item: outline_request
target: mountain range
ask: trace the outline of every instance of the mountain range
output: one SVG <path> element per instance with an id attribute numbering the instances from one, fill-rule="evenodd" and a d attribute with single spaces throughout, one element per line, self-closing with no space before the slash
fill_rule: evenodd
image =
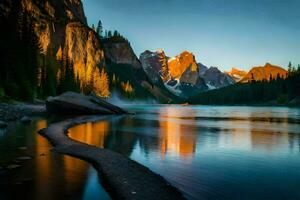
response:
<path id="1" fill-rule="evenodd" d="M 8 0 L 4 0 L 0 2 L 0 16 L 2 20 L 7 20 L 17 15 L 15 23 L 19 26 L 23 26 L 24 22 L 20 21 L 25 14 L 29 15 L 30 20 L 33 24 L 33 30 L 38 39 L 41 53 L 52 59 L 57 61 L 67 59 L 74 64 L 74 73 L 80 83 L 80 89 L 84 92 L 87 87 L 100 96 L 105 97 L 109 97 L 115 92 L 120 93 L 124 98 L 154 99 L 164 103 L 170 103 L 181 102 L 201 92 L 224 87 L 237 83 L 244 83 L 256 80 L 269 80 L 278 76 L 283 77 L 287 77 L 287 71 L 277 66 L 274 66 L 268 63 L 262 67 L 255 67 L 248 73 L 234 68 L 229 72 L 222 72 L 216 67 L 208 67 L 196 61 L 195 56 L 190 51 L 185 51 L 174 57 L 168 57 L 162 49 L 154 52 L 147 50 L 137 57 L 128 41 L 123 37 L 119 35 L 113 36 L 106 38 L 101 38 L 97 32 L 89 27 L 84 12 L 83 6 L 81 0 L 45 0 L 41 1 L 35 0 L 22 0 L 18 1 Z M 57 78 L 64 70 L 60 67 L 49 66 Z"/>

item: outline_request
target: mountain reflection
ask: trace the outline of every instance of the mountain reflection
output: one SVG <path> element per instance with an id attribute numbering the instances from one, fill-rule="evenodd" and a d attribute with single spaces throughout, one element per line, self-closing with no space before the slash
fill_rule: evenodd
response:
<path id="1" fill-rule="evenodd" d="M 161 143 L 160 149 L 163 156 L 168 153 L 174 155 L 186 156 L 190 156 L 194 154 L 196 149 L 196 144 L 197 136 L 195 122 L 195 115 L 194 111 L 189 109 L 185 109 L 185 113 L 189 114 L 189 119 L 181 119 L 182 114 L 182 110 L 177 108 L 169 107 L 165 109 L 160 113 L 159 122 L 159 135 Z M 179 116 L 180 117 L 175 118 L 175 116 Z M 189 124 L 185 124 L 186 121 Z"/>
<path id="2" fill-rule="evenodd" d="M 34 184 L 35 188 L 34 199 L 58 199 L 61 194 L 70 193 L 65 191 L 71 191 L 75 193 L 82 193 L 82 185 L 85 185 L 86 174 L 85 174 L 89 166 L 84 162 L 78 159 L 73 158 L 68 156 L 62 156 L 55 154 L 49 154 L 49 151 L 52 147 L 50 143 L 44 138 L 38 135 L 36 135 L 34 144 L 35 148 L 35 154 L 40 156 L 33 160 L 35 164 L 35 182 Z M 47 120 L 40 120 L 36 122 L 34 130 L 40 130 L 47 127 Z M 74 165 L 76 167 L 74 170 Z"/>
<path id="3" fill-rule="evenodd" d="M 85 143 L 103 148 L 108 148 L 128 156 L 130 156 L 137 144 L 146 155 L 151 151 L 160 152 L 163 157 L 167 154 L 174 155 L 178 155 L 184 157 L 190 157 L 195 153 L 196 149 L 197 133 L 195 117 L 195 112 L 191 109 L 185 109 L 183 114 L 182 110 L 175 107 L 169 107 L 167 108 L 163 108 L 158 111 L 158 117 L 150 120 L 141 120 L 139 116 L 135 117 L 115 118 L 109 118 L 105 121 L 101 121 L 94 123 L 89 123 L 77 126 L 69 130 L 69 136 L 74 139 Z"/>
<path id="4" fill-rule="evenodd" d="M 89 123 L 77 126 L 69 130 L 69 137 L 70 137 L 78 141 L 79 141 L 96 146 L 103 148 L 104 146 L 105 140 L 109 131 L 109 126 L 110 126 L 109 122 L 105 121 L 99 121 L 101 122 L 93 123 Z"/>

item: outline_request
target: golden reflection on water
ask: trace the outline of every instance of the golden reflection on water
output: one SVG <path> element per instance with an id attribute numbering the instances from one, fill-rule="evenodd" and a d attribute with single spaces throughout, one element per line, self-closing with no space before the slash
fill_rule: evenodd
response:
<path id="1" fill-rule="evenodd" d="M 217 120 L 213 119 L 209 120 L 203 120 L 197 119 L 197 110 L 187 107 L 162 107 L 155 116 L 154 114 L 154 120 L 148 120 L 143 118 L 143 116 L 133 117 L 127 117 L 115 121 L 114 123 L 110 120 L 80 125 L 70 129 L 69 136 L 74 139 L 88 144 L 104 148 L 108 144 L 115 150 L 130 155 L 136 144 L 140 144 L 144 148 L 145 152 L 149 149 L 154 149 L 159 152 L 163 159 L 166 155 L 190 158 L 196 153 L 197 147 L 197 141 L 203 131 L 207 133 L 212 133 L 213 140 L 203 140 L 201 144 L 206 145 L 219 145 L 214 148 L 225 148 L 249 150 L 257 148 L 263 148 L 267 150 L 272 150 L 280 144 L 288 145 L 289 141 L 288 124 L 284 121 L 279 124 L 264 119 L 263 121 L 250 120 L 236 120 L 233 118 L 229 120 Z M 155 130 L 152 134 L 156 137 L 147 137 L 148 130 Z M 279 131 L 281 135 L 274 135 L 275 131 Z M 107 136 L 112 133 L 111 137 Z M 138 130 L 142 130 L 140 134 Z M 199 127 L 198 123 L 202 124 Z"/>
<path id="2" fill-rule="evenodd" d="M 36 192 L 34 194 L 36 199 L 56 199 L 62 194 L 66 193 L 66 191 L 77 191 L 82 189 L 82 185 L 84 185 L 85 179 L 85 174 L 89 166 L 83 161 L 68 156 L 64 156 L 56 154 L 50 153 L 51 145 L 45 138 L 35 133 L 35 144 L 34 144 L 37 157 L 34 160 L 35 183 L 34 183 Z M 35 125 L 35 130 L 37 131 L 47 127 L 47 120 L 38 120 Z M 91 128 L 89 132 L 92 132 Z"/>
<path id="3" fill-rule="evenodd" d="M 178 155 L 185 157 L 190 157 L 195 153 L 197 136 L 195 122 L 195 114 L 194 110 L 190 109 L 191 110 L 185 110 L 189 115 L 188 124 L 184 124 L 183 120 L 179 118 L 173 118 L 182 115 L 182 110 L 177 108 L 169 107 L 161 111 L 159 118 L 159 133 L 161 145 L 160 144 L 161 153 L 163 156 L 167 154 Z"/>
<path id="4" fill-rule="evenodd" d="M 71 129 L 70 129 L 68 134 L 69 136 L 70 137 L 75 140 L 92 145 L 103 148 L 104 146 L 105 138 L 106 138 L 110 127 L 109 122 L 105 121 L 99 121 L 101 122 L 93 123 L 89 123 L 77 126 Z"/>

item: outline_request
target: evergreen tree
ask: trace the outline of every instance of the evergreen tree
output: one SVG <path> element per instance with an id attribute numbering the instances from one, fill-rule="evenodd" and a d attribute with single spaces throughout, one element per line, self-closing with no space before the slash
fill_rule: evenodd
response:
<path id="1" fill-rule="evenodd" d="M 116 29 L 113 34 L 114 37 L 120 36 L 120 35 Z"/>
<path id="2" fill-rule="evenodd" d="M 288 67 L 288 72 L 291 73 L 292 71 L 292 66 L 291 62 L 289 62 Z"/>
<path id="3" fill-rule="evenodd" d="M 112 32 L 110 31 L 108 31 L 108 38 L 111 38 L 112 36 Z"/>
<path id="4" fill-rule="evenodd" d="M 103 38 L 103 34 L 102 36 L 103 32 L 103 28 L 101 20 L 100 19 L 98 23 L 97 30 L 96 31 L 100 38 Z"/>

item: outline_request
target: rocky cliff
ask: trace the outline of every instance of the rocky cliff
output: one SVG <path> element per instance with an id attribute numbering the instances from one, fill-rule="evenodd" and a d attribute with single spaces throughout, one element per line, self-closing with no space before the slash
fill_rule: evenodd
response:
<path id="1" fill-rule="evenodd" d="M 264 80 L 268 81 L 271 79 L 275 79 L 278 77 L 282 78 L 286 78 L 288 74 L 288 72 L 284 69 L 278 66 L 270 64 L 271 63 L 266 63 L 264 66 L 254 67 L 240 80 L 241 83 L 245 83 L 253 81 L 260 81 Z"/>
<path id="2" fill-rule="evenodd" d="M 79 80 L 82 91 L 93 91 L 97 94 L 104 97 L 108 97 L 116 90 L 127 97 L 134 98 L 138 97 L 145 98 L 155 98 L 162 102 L 173 102 L 177 98 L 171 92 L 154 84 L 148 77 L 144 71 L 140 62 L 133 51 L 128 41 L 121 36 L 118 36 L 104 39 L 100 39 L 96 32 L 88 27 L 81 0 L 22 0 L 18 1 L 8 0 L 4 0 L 0 2 L 0 11 L 1 19 L 10 18 L 13 13 L 18 13 L 17 19 L 22 19 L 23 15 L 29 16 L 34 28 L 34 32 L 38 39 L 40 49 L 46 59 L 55 60 L 60 64 L 53 64 L 54 77 L 57 77 L 58 83 L 65 71 L 65 69 L 60 65 L 68 60 L 73 64 L 73 70 L 76 81 Z M 21 22 L 19 26 L 22 26 L 28 22 Z M 15 20 L 16 24 L 19 24 L 19 20 Z"/>
<path id="3" fill-rule="evenodd" d="M 121 37 L 118 36 L 102 40 L 105 54 L 108 74 L 111 80 L 111 85 L 113 85 L 115 90 L 117 90 L 122 93 L 126 96 L 133 96 L 138 99 L 143 98 L 145 99 L 153 97 L 160 102 L 169 103 L 182 101 L 163 87 L 160 87 L 164 84 L 159 77 L 155 75 L 151 76 L 146 75 L 150 73 L 145 72 L 143 67 L 140 61 L 135 54 L 131 46 L 128 41 Z M 125 90 L 129 88 L 129 92 Z"/>
<path id="4" fill-rule="evenodd" d="M 140 59 L 143 67 L 149 78 L 153 83 L 162 85 L 175 95 L 186 98 L 199 92 L 207 89 L 207 87 L 202 79 L 199 75 L 199 69 L 194 56 L 192 53 L 186 51 L 177 56 L 172 58 L 168 58 L 165 54 L 163 50 L 159 50 L 155 52 L 146 51 L 140 55 Z"/>
<path id="5" fill-rule="evenodd" d="M 189 68 L 189 71 L 194 72 L 198 72 L 198 66 L 196 62 L 195 57 L 191 52 L 185 51 L 179 55 L 169 59 L 168 62 L 168 66 L 171 76 L 175 79 L 179 79 L 185 71 Z"/>
<path id="6" fill-rule="evenodd" d="M 228 86 L 235 83 L 235 81 L 232 77 L 227 74 L 222 72 L 216 67 L 210 67 L 209 69 L 205 70 L 203 74 L 200 76 L 206 81 L 204 82 L 208 85 L 209 89 L 215 89 Z"/>
<path id="7" fill-rule="evenodd" d="M 150 79 L 153 83 L 158 83 L 162 81 L 167 81 L 171 78 L 170 75 L 168 67 L 168 60 L 163 50 L 159 50 L 155 52 L 152 52 L 147 50 L 140 55 L 140 60 L 144 70 L 147 74 Z"/>
<path id="8" fill-rule="evenodd" d="M 30 15 L 30 20 L 33 24 L 34 30 L 39 41 L 39 45 L 43 54 L 52 56 L 54 60 L 56 56 L 57 60 L 68 59 L 74 64 L 74 72 L 76 76 L 78 76 L 82 88 L 88 85 L 92 86 L 96 93 L 105 96 L 97 85 L 97 77 L 100 77 L 100 69 L 105 66 L 104 57 L 104 53 L 97 35 L 93 30 L 88 27 L 81 0 L 59 0 L 55 1 L 51 0 L 22 0 L 18 1 L 6 0 L 0 3 L 0 8 L 5 17 L 9 17 L 10 13 L 13 9 L 18 9 L 18 18 L 21 19 L 24 14 Z M 59 74 L 60 69 L 56 69 L 55 73 Z"/>

